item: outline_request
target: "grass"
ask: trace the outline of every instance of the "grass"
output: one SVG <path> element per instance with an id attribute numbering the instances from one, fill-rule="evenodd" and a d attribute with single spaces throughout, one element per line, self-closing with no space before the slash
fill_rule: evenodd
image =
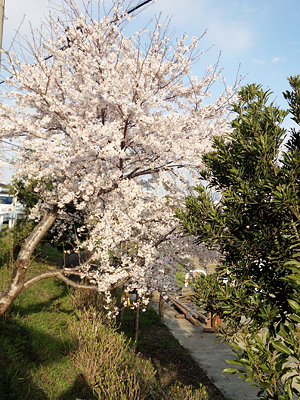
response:
<path id="1" fill-rule="evenodd" d="M 183 286 L 185 285 L 185 276 L 187 272 L 187 271 L 183 266 L 179 265 L 177 266 L 176 277 L 177 285 L 182 287 Z"/>
<path id="2" fill-rule="evenodd" d="M 185 349 L 173 335 L 166 325 L 158 322 L 158 316 L 155 310 L 148 306 L 146 313 L 140 313 L 139 326 L 139 339 L 136 346 L 138 352 L 147 358 L 150 358 L 157 372 L 156 375 L 162 387 L 167 388 L 174 384 L 179 383 L 186 386 L 191 385 L 194 389 L 198 389 L 202 385 L 207 387 L 211 400 L 224 400 L 225 398 L 219 390 L 207 376 L 205 372 L 193 358 L 187 349 Z M 123 323 L 121 327 L 122 331 L 126 333 L 129 338 L 132 334 L 132 310 L 126 309 L 124 315 Z"/>
<path id="3" fill-rule="evenodd" d="M 0 321 L 0 365 L 0 392 L 5 394 L 5 399 L 64 399 L 63 394 L 69 390 L 76 378 L 76 372 L 69 357 L 71 341 L 68 334 L 67 321 L 68 310 L 63 303 L 67 306 L 67 300 L 64 296 L 66 291 L 64 287 L 60 288 L 64 312 L 54 311 L 51 305 L 58 295 L 52 293 L 51 286 L 37 285 L 39 291 L 42 295 L 41 301 L 32 302 L 33 296 L 27 297 L 25 293 L 21 295 L 16 306 L 14 306 L 8 316 Z M 53 287 L 54 291 L 59 292 L 58 287 Z"/>
<path id="4" fill-rule="evenodd" d="M 74 349 L 68 327 L 68 320 L 73 311 L 73 304 L 65 284 L 56 279 L 46 279 L 29 288 L 18 297 L 4 319 L 0 319 L 0 387 L 1 399 L 10 400 L 72 400 L 78 399 L 94 400 L 92 392 L 86 383 L 81 373 L 76 368 L 72 360 L 72 353 Z M 149 358 L 156 370 L 156 376 L 163 388 L 167 388 L 174 384 L 191 385 L 197 390 L 201 384 L 207 386 L 210 400 L 223 400 L 224 398 L 191 356 L 179 343 L 164 324 L 159 323 L 156 312 L 150 308 L 144 313 L 140 313 L 140 326 L 139 339 L 136 345 L 136 350 L 145 358 Z M 0 270 L 0 289 L 3 288 L 11 268 L 12 238 L 10 231 L 0 233 L 0 248 L 2 256 Z M 53 264 L 60 255 L 50 245 L 39 247 L 39 252 L 32 264 L 31 273 L 36 273 Z M 126 308 L 121 328 L 127 336 L 132 336 L 132 310 Z"/>
<path id="5" fill-rule="evenodd" d="M 0 320 L 0 392 L 3 399 L 33 400 L 38 399 L 70 399 L 76 395 L 85 395 L 78 384 L 78 374 L 70 358 L 71 342 L 67 327 L 68 316 L 72 311 L 66 286 L 58 280 L 43 280 L 19 295 L 5 319 Z M 35 263 L 35 268 L 37 271 L 39 265 Z"/>
<path id="6" fill-rule="evenodd" d="M 3 230 L 0 233 L 0 266 L 2 266 L 11 262 L 13 256 L 12 255 L 13 231 L 8 229 L 7 225 L 3 224 L 2 227 Z"/>

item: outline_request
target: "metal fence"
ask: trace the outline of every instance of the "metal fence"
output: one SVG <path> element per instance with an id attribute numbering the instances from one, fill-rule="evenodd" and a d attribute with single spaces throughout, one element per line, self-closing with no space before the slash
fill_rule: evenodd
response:
<path id="1" fill-rule="evenodd" d="M 22 219 L 24 217 L 25 213 L 24 211 L 13 209 L 12 211 L 6 212 L 0 212 L 0 232 L 2 231 L 3 223 L 8 223 L 8 227 L 11 228 L 15 225 L 18 219 Z"/>

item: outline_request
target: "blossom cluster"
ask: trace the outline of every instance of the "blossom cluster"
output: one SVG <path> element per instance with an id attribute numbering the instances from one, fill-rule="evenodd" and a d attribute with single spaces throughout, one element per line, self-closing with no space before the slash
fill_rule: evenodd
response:
<path id="1" fill-rule="evenodd" d="M 6 80 L 6 89 L 2 95 L 12 101 L 2 103 L 0 109 L 0 131 L 2 136 L 18 141 L 23 146 L 15 165 L 17 169 L 16 177 L 24 182 L 38 181 L 36 192 L 41 199 L 32 210 L 32 218 L 40 219 L 45 211 L 56 207 L 60 210 L 55 227 L 60 234 L 68 231 L 73 240 L 93 254 L 93 262 L 83 264 L 78 273 L 104 292 L 119 282 L 126 282 L 128 290 L 137 289 L 141 297 L 149 290 L 168 291 L 174 286 L 174 274 L 168 272 L 193 252 L 200 254 L 202 250 L 180 232 L 173 211 L 180 206 L 191 188 L 191 179 L 202 167 L 201 154 L 210 149 L 212 135 L 222 135 L 228 128 L 228 107 L 236 90 L 227 87 L 215 102 L 208 101 L 210 86 L 222 76 L 209 66 L 201 80 L 192 75 L 192 65 L 203 56 L 197 49 L 199 39 L 193 38 L 189 46 L 185 35 L 175 44 L 168 38 L 163 25 L 157 24 L 153 32 L 141 31 L 129 38 L 124 35 L 124 23 L 129 20 L 124 10 L 118 8 L 98 22 L 85 15 L 73 13 L 71 23 L 66 24 L 54 14 L 50 15 L 51 34 L 43 36 L 43 47 L 31 47 L 34 64 L 11 53 L 8 58 L 12 78 Z M 74 222 L 81 220 L 81 226 L 74 231 Z"/>

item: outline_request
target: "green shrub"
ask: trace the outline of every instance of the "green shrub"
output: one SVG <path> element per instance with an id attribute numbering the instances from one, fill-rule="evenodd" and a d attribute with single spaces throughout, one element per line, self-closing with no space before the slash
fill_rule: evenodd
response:
<path id="1" fill-rule="evenodd" d="M 69 295 L 70 302 L 73 309 L 79 311 L 85 311 L 91 308 L 98 312 L 103 312 L 103 319 L 104 317 L 105 310 L 104 306 L 106 306 L 105 295 L 96 291 L 89 290 L 83 289 L 74 289 L 76 290 L 71 289 Z"/>

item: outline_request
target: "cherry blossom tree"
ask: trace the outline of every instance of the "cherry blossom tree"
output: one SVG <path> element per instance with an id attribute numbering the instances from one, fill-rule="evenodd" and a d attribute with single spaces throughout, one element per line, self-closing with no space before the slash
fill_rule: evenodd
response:
<path id="1" fill-rule="evenodd" d="M 201 155 L 211 148 L 211 136 L 222 135 L 228 128 L 228 107 L 237 88 L 224 86 L 224 92 L 213 102 L 209 101 L 211 85 L 223 76 L 217 67 L 207 67 L 201 80 L 192 75 L 192 67 L 204 54 L 197 50 L 199 39 L 194 37 L 188 45 L 186 34 L 177 40 L 168 37 L 166 27 L 158 21 L 152 31 L 142 30 L 128 38 L 123 31 L 131 18 L 121 4 L 117 4 L 100 20 L 94 20 L 87 10 L 83 15 L 71 0 L 63 0 L 63 6 L 59 9 L 52 6 L 47 20 L 39 32 L 34 32 L 33 39 L 21 45 L 29 51 L 27 59 L 23 53 L 11 52 L 7 54 L 8 69 L 12 76 L 6 79 L 0 111 L 1 137 L 17 141 L 22 147 L 15 165 L 17 169 L 16 178 L 27 184 L 36 178 L 38 182 L 35 190 L 39 200 L 31 211 L 31 218 L 37 220 L 38 224 L 25 242 L 16 260 L 11 278 L 0 299 L 0 314 L 4 313 L 21 291 L 44 278 L 56 277 L 74 286 L 106 292 L 122 285 L 138 289 L 140 295 L 158 288 L 166 292 L 173 286 L 172 274 L 165 274 L 166 266 L 175 265 L 193 244 L 178 231 L 174 211 L 182 202 L 201 166 Z M 46 232 L 54 227 L 59 234 L 68 232 L 77 249 L 85 248 L 91 256 L 78 267 L 47 270 L 35 276 L 26 277 L 33 251 Z M 73 274 L 90 281 L 88 285 L 80 285 L 69 278 Z M 81 228 L 73 229 L 80 218 Z"/>

